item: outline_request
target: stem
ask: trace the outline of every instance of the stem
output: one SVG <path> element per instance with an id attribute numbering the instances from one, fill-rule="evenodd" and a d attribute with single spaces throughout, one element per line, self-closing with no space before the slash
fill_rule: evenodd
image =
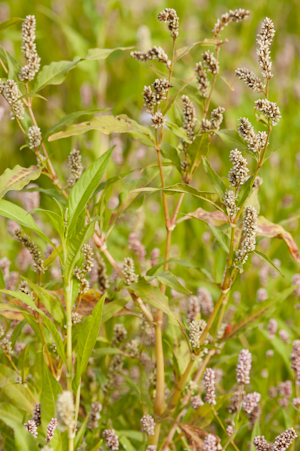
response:
<path id="1" fill-rule="evenodd" d="M 67 389 L 72 392 L 72 319 L 71 314 L 72 310 L 71 299 L 72 301 L 71 281 L 69 280 L 66 285 L 65 288 L 66 313 L 67 324 L 67 353 L 66 357 L 67 363 Z"/>
<path id="2" fill-rule="evenodd" d="M 22 377 L 20 372 L 14 363 L 10 355 L 4 352 L 10 363 L 15 371 L 17 372 L 18 376 Z M 23 384 L 22 384 L 25 388 L 34 402 L 36 405 L 37 403 L 37 401 L 33 394 L 29 388 L 26 382 Z"/>
<path id="3" fill-rule="evenodd" d="M 183 389 L 190 373 L 194 364 L 195 360 L 191 358 L 188 364 L 184 373 L 181 377 L 176 387 L 168 406 L 168 411 L 169 409 L 171 411 L 175 409 L 180 396 Z"/>

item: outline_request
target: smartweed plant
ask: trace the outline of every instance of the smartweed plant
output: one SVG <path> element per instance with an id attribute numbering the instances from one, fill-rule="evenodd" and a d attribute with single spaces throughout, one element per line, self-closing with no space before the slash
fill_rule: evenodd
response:
<path id="1" fill-rule="evenodd" d="M 278 330 L 278 320 L 270 318 L 266 329 L 262 321 L 273 313 L 276 306 L 291 296 L 299 297 L 300 277 L 299 273 L 279 291 L 268 292 L 265 287 L 269 277 L 281 276 L 280 261 L 270 259 L 267 248 L 256 249 L 262 238 L 280 238 L 286 242 L 292 258 L 299 263 L 300 259 L 295 241 L 283 227 L 260 215 L 261 169 L 279 144 L 272 141 L 272 131 L 282 117 L 272 87 L 273 70 L 270 50 L 276 29 L 271 19 L 263 19 L 257 38 L 257 74 L 244 67 L 236 68 L 235 76 L 250 89 L 257 123 L 251 123 L 247 116 L 235 119 L 238 131 L 223 128 L 225 108 L 215 103 L 215 85 L 225 81 L 223 89 L 233 88 L 223 74 L 219 56 L 226 43 L 226 25 L 242 27 L 251 14 L 245 9 L 231 10 L 218 19 L 210 37 L 182 48 L 177 45 L 180 34 L 180 23 L 175 9 L 165 8 L 158 16 L 158 21 L 167 26 L 170 36 L 167 45 L 146 48 L 142 41 L 148 35 L 139 31 L 139 49 L 89 49 L 85 56 L 69 61 L 53 62 L 42 67 L 35 40 L 36 20 L 32 14 L 23 19 L 13 18 L 0 24 L 0 31 L 22 22 L 22 67 L 4 48 L 0 49 L 2 72 L 0 91 L 10 110 L 11 118 L 24 135 L 24 143 L 36 156 L 36 166 L 6 168 L 0 178 L 0 215 L 6 219 L 7 239 L 14 244 L 15 258 L 13 264 L 6 255 L 0 260 L 1 308 L 1 400 L 0 409 L 2 449 L 58 451 L 89 450 L 138 450 L 142 451 L 247 449 L 261 451 L 284 451 L 291 445 L 295 450 L 300 407 L 300 339 L 292 341 L 286 329 Z M 71 112 L 46 130 L 40 128 L 33 105 L 47 86 L 62 84 L 69 71 L 81 63 L 106 59 L 114 50 L 129 51 L 136 64 L 148 64 L 153 73 L 153 82 L 142 92 L 145 111 L 142 125 L 125 114 L 116 116 L 104 109 Z M 69 153 L 66 179 L 59 178 L 51 147 L 53 142 L 91 132 L 112 135 L 112 148 L 107 149 L 87 168 L 78 147 Z M 277 380 L 277 386 L 269 387 L 269 396 L 262 397 L 260 385 L 265 385 L 266 372 L 252 382 L 259 345 L 244 334 L 255 327 L 258 335 L 271 341 L 286 365 L 286 380 Z M 210 251 L 209 264 L 199 272 L 199 263 L 172 252 L 176 231 L 192 223 L 203 223 L 208 231 L 201 237 L 188 228 L 185 237 L 187 251 L 202 239 Z M 139 142 L 154 159 L 150 165 L 109 176 L 108 167 L 123 164 L 122 143 L 117 134 L 129 134 L 128 143 Z M 237 281 L 246 279 L 251 269 L 262 281 L 256 299 L 241 299 L 234 287 Z M 143 206 L 153 196 L 162 201 L 164 230 L 158 247 L 149 217 L 155 215 L 155 205 L 145 213 Z M 210 151 L 218 140 L 222 142 L 222 158 L 231 164 L 228 174 L 216 171 Z M 191 78 L 176 78 L 176 67 L 195 48 L 202 49 L 192 67 L 184 68 Z M 140 224 L 146 222 L 149 214 L 147 247 L 143 244 Z M 123 263 L 113 256 L 123 246 Z M 115 186 L 121 186 L 119 198 L 112 196 Z M 128 196 L 121 196 L 127 182 L 130 186 Z M 201 166 L 208 178 L 204 182 L 199 175 Z M 273 349 L 268 349 L 266 358 L 275 359 Z M 234 309 L 238 304 L 241 312 L 237 322 Z M 38 184 L 46 176 L 52 186 Z M 92 116 L 88 121 L 76 123 L 84 115 Z M 190 199 L 197 208 L 189 212 Z M 212 190 L 205 191 L 208 179 Z M 41 209 L 40 196 L 45 200 Z"/>

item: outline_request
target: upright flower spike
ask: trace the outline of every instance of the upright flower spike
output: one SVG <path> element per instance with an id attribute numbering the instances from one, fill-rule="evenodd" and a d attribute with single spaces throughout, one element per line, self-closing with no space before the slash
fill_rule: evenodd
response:
<path id="1" fill-rule="evenodd" d="M 134 263 L 132 259 L 128 257 L 124 259 L 123 268 L 123 272 L 125 277 L 124 279 L 125 283 L 129 285 L 137 282 L 138 280 L 138 275 L 135 274 L 134 269 Z"/>
<path id="2" fill-rule="evenodd" d="M 257 36 L 257 45 L 258 43 L 257 55 L 262 74 L 264 78 L 269 79 L 273 77 L 272 70 L 272 63 L 270 57 L 270 52 L 269 48 L 272 43 L 275 33 L 275 28 L 272 20 L 267 17 L 262 23 L 262 27 L 261 32 Z"/>
<path id="3" fill-rule="evenodd" d="M 275 438 L 275 441 L 272 447 L 272 451 L 285 451 L 293 442 L 298 436 L 293 428 L 290 428 L 285 431 Z"/>
<path id="4" fill-rule="evenodd" d="M 45 438 L 47 445 L 51 441 L 54 435 L 55 430 L 57 426 L 57 420 L 56 418 L 52 418 L 50 422 L 48 423 L 47 428 L 47 433 L 46 440 Z"/>
<path id="5" fill-rule="evenodd" d="M 258 436 L 253 439 L 254 448 L 255 447 L 257 451 L 266 451 L 270 449 L 271 447 L 271 445 L 266 441 L 264 436 Z"/>
<path id="6" fill-rule="evenodd" d="M 190 323 L 196 320 L 197 315 L 200 313 L 200 306 L 199 297 L 197 296 L 190 296 L 187 301 L 187 316 L 186 314 L 187 322 Z"/>
<path id="7" fill-rule="evenodd" d="M 26 423 L 24 423 L 24 425 L 26 429 L 33 437 L 37 438 L 38 433 L 37 430 L 37 426 L 34 420 L 30 420 Z"/>
<path id="8" fill-rule="evenodd" d="M 246 262 L 248 258 L 248 254 L 255 250 L 256 242 L 255 238 L 257 229 L 257 212 L 255 208 L 249 205 L 244 209 L 243 228 L 243 240 L 239 248 L 236 252 L 236 256 L 235 260 L 237 264 L 242 265 Z"/>
<path id="9" fill-rule="evenodd" d="M 178 36 L 179 23 L 179 19 L 175 10 L 176 9 L 170 8 L 165 8 L 160 14 L 159 12 L 158 18 L 159 22 L 163 22 L 168 24 L 168 28 L 170 32 L 171 37 L 175 40 Z"/>
<path id="10" fill-rule="evenodd" d="M 239 385 L 246 385 L 250 384 L 250 372 L 251 368 L 252 356 L 250 352 L 246 349 L 241 350 L 241 351 L 239 355 L 237 367 L 236 366 L 237 381 Z"/>
<path id="11" fill-rule="evenodd" d="M 183 128 L 186 130 L 188 138 L 191 140 L 193 140 L 195 126 L 197 121 L 196 116 L 196 111 L 193 103 L 189 98 L 188 96 L 184 95 L 181 98 L 183 105 L 183 121 L 184 119 Z"/>
<path id="12" fill-rule="evenodd" d="M 214 35 L 215 39 L 219 34 L 230 22 L 240 22 L 248 18 L 250 14 L 251 13 L 247 10 L 239 8 L 235 10 L 231 10 L 221 16 L 221 19 L 218 19 L 213 30 Z"/>
<path id="13" fill-rule="evenodd" d="M 164 51 L 161 47 L 157 47 L 155 46 L 151 48 L 146 52 L 136 51 L 132 51 L 130 54 L 131 57 L 137 60 L 142 62 L 149 61 L 155 59 L 162 63 L 166 65 L 167 68 L 170 68 L 171 62 L 168 58 L 167 54 Z"/>
<path id="14" fill-rule="evenodd" d="M 204 451 L 217 451 L 218 449 L 218 442 L 216 436 L 212 434 L 208 434 L 204 439 L 203 448 Z"/>
<path id="15" fill-rule="evenodd" d="M 101 413 L 102 407 L 101 403 L 96 401 L 97 402 L 92 403 L 87 426 L 91 431 L 96 430 L 94 429 L 98 428 L 99 421 L 101 418 L 100 411 Z"/>
<path id="16" fill-rule="evenodd" d="M 36 20 L 34 15 L 28 15 L 24 21 L 22 27 L 22 44 L 21 49 L 24 54 L 27 64 L 21 68 L 19 75 L 19 80 L 26 82 L 33 80 L 40 67 L 40 63 L 41 59 L 37 53 L 36 48 L 35 40 L 36 38 L 35 34 L 36 26 Z"/>
<path id="17" fill-rule="evenodd" d="M 81 161 L 81 155 L 79 150 L 74 149 L 69 155 L 68 158 L 68 166 L 70 170 L 71 174 L 71 175 L 68 180 L 68 185 L 72 187 L 79 179 L 82 173 L 83 169 L 83 167 Z"/>
<path id="18" fill-rule="evenodd" d="M 243 402 L 242 406 L 245 412 L 249 415 L 250 415 L 257 406 L 261 398 L 261 394 L 256 392 L 251 393 L 247 394 Z"/>
<path id="19" fill-rule="evenodd" d="M 216 404 L 215 380 L 215 372 L 211 368 L 207 368 L 204 374 L 204 384 L 206 392 L 205 401 L 205 402 L 209 404 L 214 405 Z"/>
<path id="20" fill-rule="evenodd" d="M 214 309 L 214 305 L 212 296 L 210 292 L 204 287 L 200 287 L 199 289 L 198 287 L 197 294 L 199 299 L 200 309 L 202 313 L 206 316 L 208 316 L 212 313 Z"/>
<path id="21" fill-rule="evenodd" d="M 67 431 L 72 431 L 75 425 L 75 407 L 73 401 L 73 394 L 69 391 L 64 391 L 58 395 L 56 408 L 57 416 L 57 425 L 58 429 L 62 432 Z"/>
<path id="22" fill-rule="evenodd" d="M 291 358 L 291 368 L 295 373 L 296 384 L 299 385 L 300 385 L 300 340 L 294 340 L 293 343 L 291 355 L 290 360 Z"/>
<path id="23" fill-rule="evenodd" d="M 33 243 L 28 235 L 22 233 L 21 230 L 16 230 L 14 233 L 15 237 L 30 253 L 32 257 L 33 261 L 33 266 L 36 272 L 43 273 L 44 273 L 45 270 L 44 266 L 44 262 L 42 258 L 42 254 L 41 253 L 35 244 Z"/>
<path id="24" fill-rule="evenodd" d="M 37 126 L 31 126 L 30 128 L 29 126 L 28 133 L 29 145 L 30 149 L 34 149 L 39 147 L 41 145 L 42 139 L 41 131 L 39 127 Z"/>
<path id="25" fill-rule="evenodd" d="M 223 201 L 227 210 L 228 214 L 231 220 L 233 218 L 234 214 L 238 211 L 238 207 L 236 205 L 236 196 L 234 192 L 235 191 L 230 190 L 225 192 L 224 200 Z"/>
<path id="26" fill-rule="evenodd" d="M 189 325 L 189 340 L 193 348 L 197 348 L 196 349 L 200 347 L 200 339 L 203 332 L 206 326 L 206 321 L 202 320 L 198 321 L 191 321 Z"/>

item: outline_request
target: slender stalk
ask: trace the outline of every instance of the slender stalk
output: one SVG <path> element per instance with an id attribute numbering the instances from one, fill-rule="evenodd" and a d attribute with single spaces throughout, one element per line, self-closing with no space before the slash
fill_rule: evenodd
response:
<path id="1" fill-rule="evenodd" d="M 17 372 L 18 376 L 22 377 L 20 372 L 14 363 L 10 355 L 5 352 L 4 352 L 7 358 L 15 371 Z M 36 405 L 37 401 L 33 394 L 29 388 L 26 382 L 23 384 L 22 384 L 25 388 Z"/>

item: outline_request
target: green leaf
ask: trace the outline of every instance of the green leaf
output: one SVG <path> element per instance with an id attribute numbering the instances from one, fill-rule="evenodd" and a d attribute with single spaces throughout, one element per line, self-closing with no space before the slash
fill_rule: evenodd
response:
<path id="1" fill-rule="evenodd" d="M 280 268 L 278 268 L 268 256 L 263 253 L 256 250 L 256 251 L 252 252 L 257 255 L 261 258 L 261 259 L 267 263 L 280 274 L 284 277 L 285 277 L 283 273 L 281 272 Z"/>
<path id="2" fill-rule="evenodd" d="M 154 144 L 154 140 L 152 132 L 149 128 L 140 125 L 123 114 L 118 116 L 105 116 L 95 117 L 89 121 L 69 126 L 65 131 L 58 132 L 52 135 L 48 139 L 48 141 L 54 141 L 60 139 L 79 135 L 87 132 L 91 130 L 96 130 L 104 134 L 119 133 L 129 133 L 138 139 L 145 138 L 148 146 Z"/>
<path id="3" fill-rule="evenodd" d="M 5 283 L 2 269 L 0 266 L 0 287 L 1 289 L 5 289 Z"/>
<path id="4" fill-rule="evenodd" d="M 87 415 L 76 435 L 75 437 L 74 444 L 75 450 L 77 449 L 81 442 L 83 438 L 86 431 L 88 419 L 89 419 L 89 415 Z"/>
<path id="5" fill-rule="evenodd" d="M 153 276 L 145 276 L 146 281 L 150 281 L 156 278 L 163 284 L 170 287 L 175 289 L 176 291 L 187 295 L 191 294 L 191 291 L 182 286 L 174 274 L 167 270 L 158 273 Z"/>
<path id="6" fill-rule="evenodd" d="M 188 138 L 186 130 L 173 123 L 169 121 L 166 121 L 165 123 L 168 128 L 177 136 L 182 139 L 186 142 L 191 144 L 193 142 Z"/>
<path id="7" fill-rule="evenodd" d="M 106 297 L 105 293 L 98 302 L 91 315 L 87 317 L 83 324 L 81 328 L 81 333 L 78 339 L 77 363 L 76 368 L 76 372 L 73 381 L 73 390 L 76 394 L 80 382 L 80 378 L 86 369 L 88 364 L 88 361 L 94 348 L 98 335 L 101 322 L 103 306 Z"/>
<path id="8" fill-rule="evenodd" d="M 45 213 L 48 217 L 49 221 L 51 225 L 57 232 L 61 238 L 63 238 L 62 237 L 64 233 L 64 221 L 62 216 L 52 211 L 47 210 L 39 208 L 37 208 L 33 210 L 35 211 L 39 211 Z"/>
<path id="9" fill-rule="evenodd" d="M 256 451 L 256 449 L 253 443 L 254 438 L 261 435 L 260 428 L 260 422 L 258 418 L 255 422 L 251 435 L 250 450 L 251 451 Z"/>
<path id="10" fill-rule="evenodd" d="M 27 431 L 23 425 L 24 424 L 21 424 L 16 426 L 15 431 L 15 443 L 19 451 L 38 451 L 39 449 L 35 438 Z"/>
<path id="11" fill-rule="evenodd" d="M 286 368 L 290 375 L 292 375 L 292 372 L 290 366 L 290 360 L 288 351 L 287 346 L 280 338 L 275 335 L 272 339 L 272 340 L 269 339 L 269 335 L 268 331 L 260 329 L 258 329 L 262 334 L 270 343 L 274 348 L 277 353 L 281 356 L 286 366 Z"/>
<path id="12" fill-rule="evenodd" d="M 197 265 L 195 265 L 191 263 L 184 259 L 173 258 L 166 261 L 163 261 L 154 266 L 147 271 L 147 276 L 151 276 L 155 274 L 158 269 L 166 263 L 173 262 L 178 265 L 183 267 L 192 268 L 197 268 Z"/>
<path id="13" fill-rule="evenodd" d="M 29 349 L 28 344 L 22 351 L 19 357 L 18 362 L 18 368 L 21 373 L 22 377 L 22 380 L 25 381 L 27 377 L 30 368 L 29 357 Z"/>
<path id="14" fill-rule="evenodd" d="M 23 292 L 7 290 L 0 290 L 2 292 L 14 297 L 15 298 L 19 299 L 26 304 L 31 308 L 39 313 L 43 318 L 46 327 L 52 335 L 53 338 L 56 343 L 57 347 L 57 352 L 66 364 L 66 359 L 63 342 L 55 326 L 49 318 L 36 306 L 31 297 L 24 293 Z"/>
<path id="15" fill-rule="evenodd" d="M 239 135 L 237 131 L 233 130 L 222 129 L 218 131 L 214 131 L 222 140 L 226 145 L 232 149 L 236 149 L 236 148 L 242 151 L 248 151 L 248 149 L 241 137 Z"/>
<path id="16" fill-rule="evenodd" d="M 103 112 L 109 110 L 109 108 L 104 108 L 106 109 L 90 109 L 79 111 L 69 114 L 65 116 L 57 122 L 54 126 L 50 127 L 46 133 L 43 137 L 43 140 L 47 138 L 59 128 L 72 122 L 78 118 L 85 115 L 94 115 L 100 112 Z"/>
<path id="17" fill-rule="evenodd" d="M 13 220 L 20 224 L 20 225 L 28 228 L 34 231 L 45 240 L 53 247 L 53 245 L 49 238 L 45 235 L 35 222 L 32 216 L 27 212 L 20 207 L 6 200 L 2 199 L 0 201 L 0 215 Z"/>
<path id="18" fill-rule="evenodd" d="M 76 67 L 81 60 L 82 59 L 78 58 L 72 61 L 65 61 L 53 62 L 48 65 L 43 66 L 36 79 L 35 83 L 33 87 L 33 93 L 36 93 L 42 89 L 49 85 L 56 85 L 60 84 L 64 81 L 66 77 L 68 72 Z"/>
<path id="19" fill-rule="evenodd" d="M 162 145 L 161 152 L 163 157 L 168 159 L 172 161 L 176 166 L 180 167 L 180 163 L 181 164 L 177 149 L 169 144 L 170 143 L 163 143 Z"/>
<path id="20" fill-rule="evenodd" d="M 47 290 L 42 287 L 35 284 L 29 279 L 24 278 L 33 291 L 36 293 L 42 303 L 55 320 L 61 323 L 63 322 L 65 318 L 65 314 L 61 303 L 50 294 Z"/>
<path id="21" fill-rule="evenodd" d="M 26 323 L 26 320 L 22 320 L 24 321 L 20 321 L 14 329 L 10 340 L 12 344 L 12 348 L 14 348 L 16 342 L 22 331 L 22 330 Z"/>
<path id="22" fill-rule="evenodd" d="M 102 320 L 101 322 L 102 324 L 106 322 L 113 317 L 113 315 L 119 312 L 129 301 L 129 299 L 119 299 L 121 300 L 116 300 L 108 303 L 104 305 L 103 310 Z"/>
<path id="23" fill-rule="evenodd" d="M 42 169 L 35 166 L 31 166 L 28 168 L 24 168 L 18 165 L 11 169 L 7 168 L 0 177 L 0 200 L 9 190 L 20 190 L 26 186 L 30 181 L 35 180 L 40 176 Z"/>
<path id="24" fill-rule="evenodd" d="M 109 162 L 113 148 L 111 148 L 101 156 L 86 170 L 72 188 L 69 195 L 67 206 L 69 219 L 68 226 L 68 234 L 70 235 L 76 224 L 77 220 L 81 213 L 86 207 L 87 203 L 94 193 L 100 183 Z"/>
<path id="25" fill-rule="evenodd" d="M 250 176 L 247 180 L 240 188 L 237 198 L 237 205 L 238 207 L 242 206 L 248 197 L 251 192 L 252 188 L 252 184 L 253 176 Z"/>
<path id="26" fill-rule="evenodd" d="M 179 90 L 178 90 L 169 97 L 169 98 L 161 108 L 164 116 L 165 116 L 176 100 L 181 92 L 192 82 L 195 77 L 195 75 L 194 75 L 188 79 Z"/>
<path id="27" fill-rule="evenodd" d="M 5 394 L 11 401 L 15 405 L 20 409 L 32 414 L 33 407 L 32 400 L 29 395 L 25 388 L 21 385 L 15 383 L 15 379 L 17 375 L 17 373 L 4 365 L 0 363 L 0 378 L 1 392 Z"/>
<path id="28" fill-rule="evenodd" d="M 64 276 L 66 280 L 69 280 L 72 276 L 75 266 L 76 262 L 79 260 L 82 247 L 83 247 L 92 236 L 94 232 L 95 223 L 91 222 L 82 229 L 79 234 L 75 234 L 70 241 L 68 246 L 65 267 Z"/>
<path id="29" fill-rule="evenodd" d="M 7 403 L 4 403 L 0 404 L 0 419 L 6 424 L 10 427 L 14 429 L 16 425 L 22 424 L 21 423 L 23 418 L 23 413 L 21 413 L 19 409 L 10 403 L 5 402 Z"/>
<path id="30" fill-rule="evenodd" d="M 11 79 L 17 79 L 18 74 L 21 68 L 20 64 L 11 56 L 9 52 L 4 49 L 3 49 L 5 53 L 8 67 L 8 78 Z"/>
<path id="31" fill-rule="evenodd" d="M 11 18 L 5 21 L 0 24 L 0 33 L 12 25 L 13 25 L 18 22 L 23 21 L 23 19 L 18 17 L 13 17 L 15 18 Z"/>
<path id="32" fill-rule="evenodd" d="M 229 237 L 223 232 L 216 227 L 210 224 L 207 224 L 215 238 L 218 244 L 227 254 L 229 253 L 229 249 L 230 241 Z"/>
<path id="33" fill-rule="evenodd" d="M 106 59 L 109 55 L 115 51 L 120 50 L 122 51 L 129 50 L 133 49 L 135 47 L 117 47 L 119 48 L 109 49 L 101 49 L 99 48 L 89 49 L 83 59 L 91 61 L 92 60 L 101 60 Z"/>
<path id="34" fill-rule="evenodd" d="M 202 159 L 204 169 L 208 176 L 212 184 L 218 193 L 220 197 L 221 201 L 223 201 L 224 196 L 226 189 L 226 187 L 223 181 L 220 177 L 214 170 L 211 166 L 207 159 L 203 156 Z"/>

